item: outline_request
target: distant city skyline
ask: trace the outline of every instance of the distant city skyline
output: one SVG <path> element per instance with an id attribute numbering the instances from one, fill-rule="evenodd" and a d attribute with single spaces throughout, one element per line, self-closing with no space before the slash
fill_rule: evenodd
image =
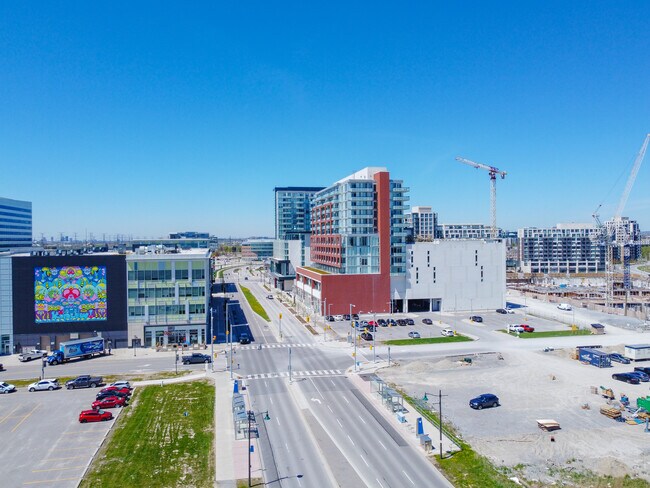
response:
<path id="1" fill-rule="evenodd" d="M 590 223 L 597 206 L 603 222 L 613 216 L 634 159 L 650 126 L 650 65 L 645 61 L 650 45 L 645 22 L 650 13 L 650 4 L 627 2 L 547 2 L 542 5 L 421 3 L 400 9 L 389 3 L 310 5 L 236 4 L 225 6 L 204 2 L 160 8 L 153 4 L 116 5 L 52 4 L 2 4 L 3 41 L 0 45 L 0 84 L 3 88 L 3 108 L 0 112 L 0 197 L 33 202 L 33 236 L 130 235 L 156 238 L 181 230 L 201 230 L 220 237 L 274 236 L 274 186 L 326 186 L 367 166 L 383 166 L 410 189 L 409 206 L 431 206 L 441 223 L 490 223 L 489 176 L 453 160 L 457 156 L 498 167 L 509 174 L 497 183 L 497 224 L 500 228 L 549 227 L 562 222 Z M 650 162 L 644 162 L 623 214 L 638 222 L 642 231 L 650 228 Z"/>

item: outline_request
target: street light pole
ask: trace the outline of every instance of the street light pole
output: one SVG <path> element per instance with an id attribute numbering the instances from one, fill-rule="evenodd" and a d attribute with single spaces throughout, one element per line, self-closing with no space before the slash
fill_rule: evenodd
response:
<path id="1" fill-rule="evenodd" d="M 289 378 L 291 384 L 292 382 L 292 372 L 291 361 L 292 351 L 290 346 L 289 348 L 289 359 L 288 366 Z"/>
<path id="2" fill-rule="evenodd" d="M 212 372 L 214 372 L 214 340 L 216 336 L 215 337 L 214 328 L 214 310 L 211 306 L 210 310 L 211 322 L 211 354 L 211 358 Z"/>
<path id="3" fill-rule="evenodd" d="M 373 363 L 376 363 L 376 349 L 375 342 L 376 336 L 379 330 L 379 327 L 376 320 L 376 313 L 374 313 L 373 316 L 373 321 L 375 325 L 374 330 L 375 328 L 375 332 L 373 335 Z"/>
<path id="4" fill-rule="evenodd" d="M 443 450 L 442 446 L 443 436 L 442 431 L 443 427 L 442 416 L 442 397 L 447 395 L 442 395 L 441 389 L 439 390 L 438 397 L 438 401 L 439 423 L 439 439 L 440 459 L 443 459 Z M 423 398 L 423 402 L 428 402 L 428 394 L 429 393 L 425 392 Z"/>
<path id="5" fill-rule="evenodd" d="M 234 361 L 233 354 L 233 334 L 231 328 L 229 317 L 228 309 L 231 304 L 227 302 L 226 307 L 226 322 L 227 328 L 230 338 L 230 379 L 233 380 L 233 365 Z"/>
<path id="6" fill-rule="evenodd" d="M 357 329 L 355 326 L 354 352 L 354 370 L 356 373 L 357 369 Z M 352 310 L 355 306 L 354 304 L 350 304 L 350 325 L 352 328 Z"/>

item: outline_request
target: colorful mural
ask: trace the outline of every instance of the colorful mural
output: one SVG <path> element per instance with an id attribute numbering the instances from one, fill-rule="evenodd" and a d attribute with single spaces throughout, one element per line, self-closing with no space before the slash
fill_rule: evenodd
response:
<path id="1" fill-rule="evenodd" d="M 34 290 L 35 294 L 35 323 L 64 322 L 95 321 L 107 320 L 106 270 L 106 266 L 79 267 L 75 266 L 60 267 L 43 267 L 35 268 Z"/>

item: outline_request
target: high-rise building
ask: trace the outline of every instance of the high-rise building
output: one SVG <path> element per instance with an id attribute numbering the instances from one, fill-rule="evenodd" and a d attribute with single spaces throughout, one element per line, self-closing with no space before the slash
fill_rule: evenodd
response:
<path id="1" fill-rule="evenodd" d="M 607 233 L 616 243 L 629 243 L 630 254 L 629 258 L 632 260 L 637 260 L 641 258 L 641 233 L 637 221 L 631 220 L 627 217 L 622 217 L 619 219 L 612 219 L 604 223 Z M 618 260 L 620 253 L 620 247 L 614 245 L 613 252 L 614 259 Z"/>
<path id="2" fill-rule="evenodd" d="M 526 273 L 577 273 L 604 272 L 606 264 L 606 248 L 598 242 L 597 235 L 600 230 L 593 224 L 583 224 L 569 223 L 550 228 L 524 228 L 518 230 L 519 250 L 519 259 L 521 270 Z"/>
<path id="3" fill-rule="evenodd" d="M 428 206 L 415 206 L 411 208 L 411 212 L 407 219 L 413 230 L 413 235 L 415 239 L 431 240 L 437 237 L 436 231 L 438 227 L 438 214 L 432 211 L 432 207 Z"/>
<path id="4" fill-rule="evenodd" d="M 310 233 L 311 219 L 310 214 L 311 202 L 312 196 L 324 188 L 322 187 L 274 187 L 275 201 L 275 238 L 283 240 L 292 240 L 299 239 L 303 241 Z"/>
<path id="5" fill-rule="evenodd" d="M 404 187 L 401 180 L 392 180 L 386 168 L 368 167 L 338 181 L 314 195 L 312 203 L 312 214 L 310 259 L 314 265 L 307 267 L 299 267 L 296 271 L 296 293 L 315 310 L 321 310 L 327 302 L 338 313 L 343 313 L 352 302 L 357 311 L 390 311 L 390 276 L 406 274 L 406 233 L 404 217 L 408 189 Z"/>
<path id="6" fill-rule="evenodd" d="M 14 200 L 0 197 L 0 251 L 4 251 L 32 247 L 33 240 L 32 233 L 32 203 L 27 201 Z"/>

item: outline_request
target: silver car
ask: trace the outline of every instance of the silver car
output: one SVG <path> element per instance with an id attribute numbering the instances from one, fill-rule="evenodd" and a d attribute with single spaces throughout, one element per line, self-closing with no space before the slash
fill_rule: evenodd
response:
<path id="1" fill-rule="evenodd" d="M 0 394 L 8 393 L 16 391 L 16 387 L 14 385 L 4 382 L 0 382 Z"/>
<path id="2" fill-rule="evenodd" d="M 61 388 L 57 379 L 43 379 L 43 380 L 33 383 L 28 386 L 28 391 L 30 392 L 47 390 L 50 391 Z"/>

